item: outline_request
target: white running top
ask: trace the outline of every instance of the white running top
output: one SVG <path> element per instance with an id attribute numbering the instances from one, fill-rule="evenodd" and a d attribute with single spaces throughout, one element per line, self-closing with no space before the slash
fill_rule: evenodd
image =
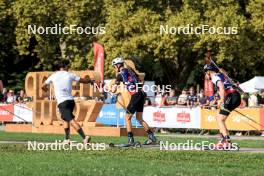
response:
<path id="1" fill-rule="evenodd" d="M 59 104 L 67 100 L 72 100 L 74 99 L 71 93 L 72 91 L 72 83 L 73 81 L 77 81 L 77 83 L 80 79 L 81 78 L 72 73 L 70 73 L 66 71 L 58 71 L 54 73 L 45 81 L 45 84 L 48 84 L 53 83 L 55 94 L 56 99 L 58 104 Z"/>

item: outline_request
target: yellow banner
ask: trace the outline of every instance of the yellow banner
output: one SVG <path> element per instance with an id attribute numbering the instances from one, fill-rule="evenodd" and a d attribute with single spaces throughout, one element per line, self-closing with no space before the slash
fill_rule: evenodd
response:
<path id="1" fill-rule="evenodd" d="M 227 128 L 230 130 L 246 131 L 251 130 L 260 130 L 261 126 L 257 124 L 260 124 L 260 109 L 258 108 L 247 108 L 243 109 L 235 109 L 241 113 L 238 113 L 234 111 L 229 115 L 226 121 Z M 216 115 L 218 114 L 219 110 L 213 110 L 201 109 L 201 128 L 204 129 L 218 129 L 217 123 L 216 120 Z M 253 120 L 251 120 L 247 119 L 249 118 Z M 251 121 L 254 120 L 255 122 Z"/>

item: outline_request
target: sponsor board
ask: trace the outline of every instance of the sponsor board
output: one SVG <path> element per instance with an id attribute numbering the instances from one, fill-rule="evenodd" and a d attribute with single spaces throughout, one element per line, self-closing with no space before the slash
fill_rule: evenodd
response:
<path id="1" fill-rule="evenodd" d="M 144 108 L 143 117 L 143 118 L 151 127 L 170 128 L 200 128 L 200 108 L 193 108 L 165 107 L 153 107 L 149 106 Z"/>
<path id="2" fill-rule="evenodd" d="M 227 128 L 230 130 L 248 131 L 249 130 L 260 130 L 261 126 L 259 125 L 261 121 L 260 119 L 261 109 L 259 108 L 246 108 L 244 109 L 235 109 L 238 111 L 243 114 L 240 114 L 234 111 L 229 115 L 226 121 Z M 216 120 L 216 115 L 217 115 L 219 111 L 217 110 L 212 110 L 202 109 L 201 112 L 201 128 L 204 129 L 218 129 L 217 123 Z M 248 117 L 252 119 L 258 123 L 256 123 L 247 118 Z"/>

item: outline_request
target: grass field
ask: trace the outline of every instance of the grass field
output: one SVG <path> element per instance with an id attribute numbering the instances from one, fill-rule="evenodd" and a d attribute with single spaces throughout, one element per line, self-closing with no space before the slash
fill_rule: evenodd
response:
<path id="1" fill-rule="evenodd" d="M 264 153 L 250 153 L 207 151 L 161 151 L 157 149 L 135 149 L 131 148 L 127 149 L 121 149 L 115 148 L 102 151 L 79 151 L 75 150 L 71 151 L 28 151 L 26 145 L 0 144 L 0 176 L 23 175 L 96 175 L 148 175 L 172 175 L 176 176 L 187 175 L 251 175 L 263 175 L 264 171 L 263 162 L 264 164 Z M 57 139 L 63 139 L 63 135 L 59 135 L 11 133 L 0 132 L 0 141 L 6 140 L 27 141 L 27 140 L 48 141 L 53 142 Z M 264 148 L 264 141 L 248 140 L 242 140 L 232 142 L 238 142 L 240 147 Z M 94 137 L 92 142 L 103 142 L 108 143 L 112 142 L 119 143 L 127 142 L 125 137 L 118 138 L 116 137 Z M 162 137 L 161 140 L 178 143 L 187 141 L 188 139 L 194 142 L 198 142 L 202 140 L 208 140 L 203 138 L 188 138 Z M 72 140 L 80 140 L 79 136 L 74 136 Z M 145 138 L 139 137 L 136 139 L 143 142 Z M 207 139 L 214 142 L 217 139 Z"/>

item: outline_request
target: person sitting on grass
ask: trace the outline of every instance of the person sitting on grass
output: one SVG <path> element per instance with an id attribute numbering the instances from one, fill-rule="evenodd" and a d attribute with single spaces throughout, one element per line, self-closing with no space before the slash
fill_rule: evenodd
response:
<path id="1" fill-rule="evenodd" d="M 58 105 L 59 110 L 61 114 L 61 118 L 63 119 L 63 123 L 65 134 L 65 138 L 64 143 L 70 144 L 70 125 L 75 129 L 82 138 L 85 145 L 89 143 L 91 138 L 90 137 L 85 135 L 83 130 L 80 126 L 75 120 L 75 115 L 74 117 L 73 112 L 75 105 L 74 99 L 71 93 L 72 91 L 72 82 L 75 81 L 82 83 L 89 84 L 87 83 L 93 84 L 93 81 L 89 78 L 81 78 L 72 73 L 68 72 L 70 62 L 67 60 L 63 60 L 59 62 L 59 71 L 56 72 L 49 76 L 42 86 L 42 88 L 46 93 L 48 90 L 48 85 L 53 84 L 55 93 L 55 97 Z"/>

